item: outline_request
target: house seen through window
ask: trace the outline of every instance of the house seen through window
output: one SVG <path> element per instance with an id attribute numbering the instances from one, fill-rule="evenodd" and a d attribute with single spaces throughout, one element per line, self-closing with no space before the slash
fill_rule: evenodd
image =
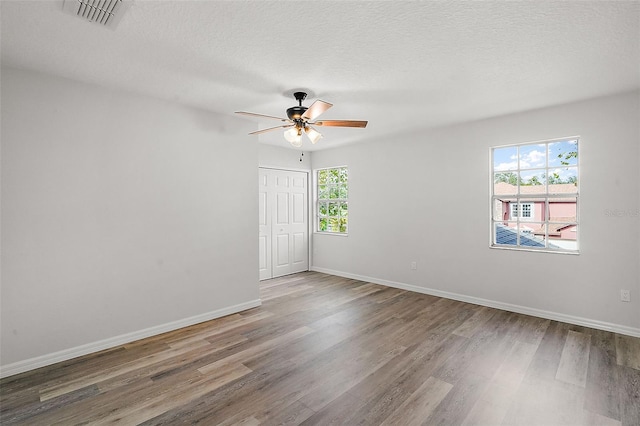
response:
<path id="1" fill-rule="evenodd" d="M 570 138 L 532 143 L 491 148 L 491 207 L 491 219 L 492 247 L 508 248 L 573 253 L 578 253 L 578 205 L 579 189 L 578 138 Z"/>
<path id="2" fill-rule="evenodd" d="M 318 170 L 316 175 L 317 189 L 317 206 L 316 210 L 317 224 L 316 228 L 318 232 L 341 234 L 346 234 L 348 230 L 348 167 L 337 167 Z"/>

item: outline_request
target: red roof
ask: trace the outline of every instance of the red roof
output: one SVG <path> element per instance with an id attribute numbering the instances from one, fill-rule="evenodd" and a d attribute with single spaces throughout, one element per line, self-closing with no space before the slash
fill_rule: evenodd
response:
<path id="1" fill-rule="evenodd" d="M 535 201 L 537 198 L 530 198 L 525 200 L 522 196 L 531 195 L 543 195 L 547 193 L 547 186 L 543 185 L 519 185 L 521 201 Z M 574 184 L 548 184 L 548 194 L 575 194 L 577 197 L 577 186 Z M 501 182 L 494 184 L 494 195 L 510 196 L 515 197 L 518 191 L 518 187 L 505 182 Z M 549 202 L 575 202 L 575 198 L 551 198 Z"/>

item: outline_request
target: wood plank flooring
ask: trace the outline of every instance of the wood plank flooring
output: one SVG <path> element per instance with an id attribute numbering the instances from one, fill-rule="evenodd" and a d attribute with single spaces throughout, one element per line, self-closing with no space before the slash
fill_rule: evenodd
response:
<path id="1" fill-rule="evenodd" d="M 3 425 L 98 424 L 153 425 L 198 423 L 208 425 L 570 425 L 640 425 L 640 339 L 308 271 L 261 283 L 262 307 L 0 380 L 0 421 Z"/>

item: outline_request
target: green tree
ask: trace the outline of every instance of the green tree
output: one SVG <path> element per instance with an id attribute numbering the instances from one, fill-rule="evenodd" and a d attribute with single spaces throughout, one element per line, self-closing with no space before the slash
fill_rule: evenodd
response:
<path id="1" fill-rule="evenodd" d="M 538 177 L 538 176 L 533 175 L 527 182 L 526 185 L 542 185 L 542 183 Z M 544 175 L 542 175 L 542 176 L 544 180 Z"/>
<path id="2" fill-rule="evenodd" d="M 564 183 L 558 173 L 554 172 L 549 175 L 548 180 L 549 184 L 560 184 Z"/>
<path id="3" fill-rule="evenodd" d="M 562 153 L 558 154 L 557 157 L 559 158 L 562 165 L 570 165 L 570 161 L 569 163 L 568 160 L 573 158 L 577 158 L 578 154 L 577 151 L 568 151 L 570 152 Z"/>
<path id="4" fill-rule="evenodd" d="M 494 183 L 498 183 L 502 182 L 507 183 L 513 185 L 517 185 L 521 180 L 517 174 L 513 172 L 503 172 L 499 173 L 496 173 L 494 179 Z"/>

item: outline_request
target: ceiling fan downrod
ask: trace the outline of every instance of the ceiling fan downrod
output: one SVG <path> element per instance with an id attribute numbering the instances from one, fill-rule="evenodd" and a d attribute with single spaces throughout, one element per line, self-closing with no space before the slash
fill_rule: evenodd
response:
<path id="1" fill-rule="evenodd" d="M 301 120 L 301 117 L 305 112 L 308 108 L 302 106 L 302 101 L 306 98 L 307 94 L 304 92 L 295 92 L 294 97 L 299 103 L 299 105 L 287 109 L 287 115 L 290 120 L 296 121 Z"/>

